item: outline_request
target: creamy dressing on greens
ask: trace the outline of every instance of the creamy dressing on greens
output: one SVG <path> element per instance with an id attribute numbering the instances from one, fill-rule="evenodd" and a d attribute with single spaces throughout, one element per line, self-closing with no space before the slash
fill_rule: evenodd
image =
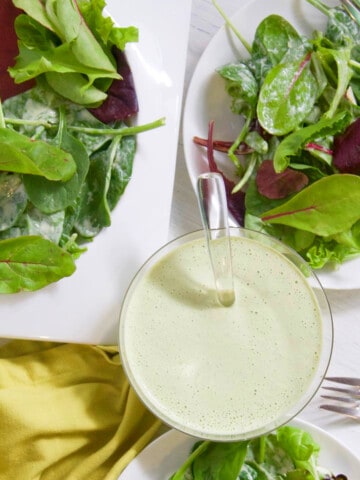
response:
<path id="1" fill-rule="evenodd" d="M 321 347 L 321 322 L 318 304 L 306 280 L 294 265 L 274 250 L 249 239 L 232 237 L 232 246 L 236 301 L 231 307 L 225 308 L 218 303 L 205 243 L 202 239 L 190 242 L 169 253 L 151 268 L 133 291 L 128 307 L 123 333 L 123 342 L 126 346 L 126 358 L 131 368 L 130 375 L 138 392 L 147 399 L 148 404 L 163 420 L 200 436 L 223 435 L 230 436 L 255 430 L 274 421 L 292 407 L 307 389 L 317 368 Z"/>

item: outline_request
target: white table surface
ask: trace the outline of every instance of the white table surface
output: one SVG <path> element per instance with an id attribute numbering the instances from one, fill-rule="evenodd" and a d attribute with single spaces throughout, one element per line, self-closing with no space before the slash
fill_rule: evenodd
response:
<path id="1" fill-rule="evenodd" d="M 328 297 L 333 313 L 335 335 L 334 350 L 328 374 L 335 376 L 360 376 L 360 290 L 350 291 L 327 291 Z M 170 231 L 170 238 L 202 227 L 195 195 L 187 173 L 182 146 L 182 140 L 180 131 L 174 191 L 172 207 Z M 186 91 L 195 67 L 202 53 L 213 36 L 224 22 L 210 0 L 193 0 L 186 73 L 184 99 L 186 98 Z M 334 436 L 357 455 L 360 460 L 360 423 L 350 419 L 319 409 L 321 401 L 319 392 L 313 400 L 303 411 L 299 417 L 325 430 Z M 240 5 L 234 0 L 221 0 L 221 6 L 228 15 L 233 14 Z"/>

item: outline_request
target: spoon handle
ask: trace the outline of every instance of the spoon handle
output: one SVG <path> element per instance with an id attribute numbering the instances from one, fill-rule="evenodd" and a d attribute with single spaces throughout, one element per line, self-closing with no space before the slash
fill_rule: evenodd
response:
<path id="1" fill-rule="evenodd" d="M 219 301 L 224 306 L 231 306 L 235 299 L 233 280 L 230 234 L 228 219 L 227 201 L 224 183 L 222 176 L 218 173 L 209 172 L 199 175 L 197 185 L 198 200 L 203 227 L 206 235 L 207 245 L 215 280 L 215 284 Z"/>

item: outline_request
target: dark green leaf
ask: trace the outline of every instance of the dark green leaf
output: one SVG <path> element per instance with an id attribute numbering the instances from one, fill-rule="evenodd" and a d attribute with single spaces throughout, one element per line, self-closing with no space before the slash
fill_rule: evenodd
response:
<path id="1" fill-rule="evenodd" d="M 246 456 L 248 443 L 246 440 L 241 442 L 223 443 L 213 443 L 200 455 L 195 459 L 192 468 L 195 480 L 219 479 L 224 480 L 236 480 L 242 467 Z"/>
<path id="2" fill-rule="evenodd" d="M 75 160 L 76 164 L 76 172 L 68 182 L 55 182 L 39 177 L 26 175 L 23 180 L 26 190 L 30 200 L 41 211 L 47 213 L 52 213 L 66 208 L 75 201 L 85 180 L 89 167 L 89 158 L 83 145 L 65 130 L 61 135 L 59 146 L 65 151 L 69 152 Z"/>
<path id="3" fill-rule="evenodd" d="M 75 225 L 77 232 L 85 238 L 91 238 L 98 234 L 103 227 L 108 227 L 111 223 L 110 208 L 106 198 L 109 186 L 109 182 L 111 173 L 112 159 L 107 149 L 94 154 L 91 158 L 89 170 L 86 180 L 80 192 L 78 216 Z"/>
<path id="4" fill-rule="evenodd" d="M 27 196 L 19 176 L 15 174 L 0 173 L 0 231 L 8 229 L 14 225 L 21 214 L 25 209 L 27 202 Z"/>
<path id="5" fill-rule="evenodd" d="M 127 136 L 122 139 L 116 151 L 116 155 L 112 165 L 110 182 L 107 194 L 107 200 L 110 210 L 111 210 L 115 207 L 126 188 L 131 178 L 133 163 L 136 151 L 136 139 L 132 136 Z"/>

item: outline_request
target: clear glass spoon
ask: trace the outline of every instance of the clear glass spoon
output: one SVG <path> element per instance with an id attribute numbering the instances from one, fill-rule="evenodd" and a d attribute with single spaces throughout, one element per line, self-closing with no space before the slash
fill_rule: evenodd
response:
<path id="1" fill-rule="evenodd" d="M 217 173 L 210 172 L 199 175 L 197 182 L 197 195 L 203 227 L 206 235 L 207 245 L 213 271 L 218 298 L 221 304 L 227 307 L 232 305 L 235 300 L 231 252 L 230 232 L 229 228 L 227 202 L 225 188 L 223 179 L 221 175 Z"/>

